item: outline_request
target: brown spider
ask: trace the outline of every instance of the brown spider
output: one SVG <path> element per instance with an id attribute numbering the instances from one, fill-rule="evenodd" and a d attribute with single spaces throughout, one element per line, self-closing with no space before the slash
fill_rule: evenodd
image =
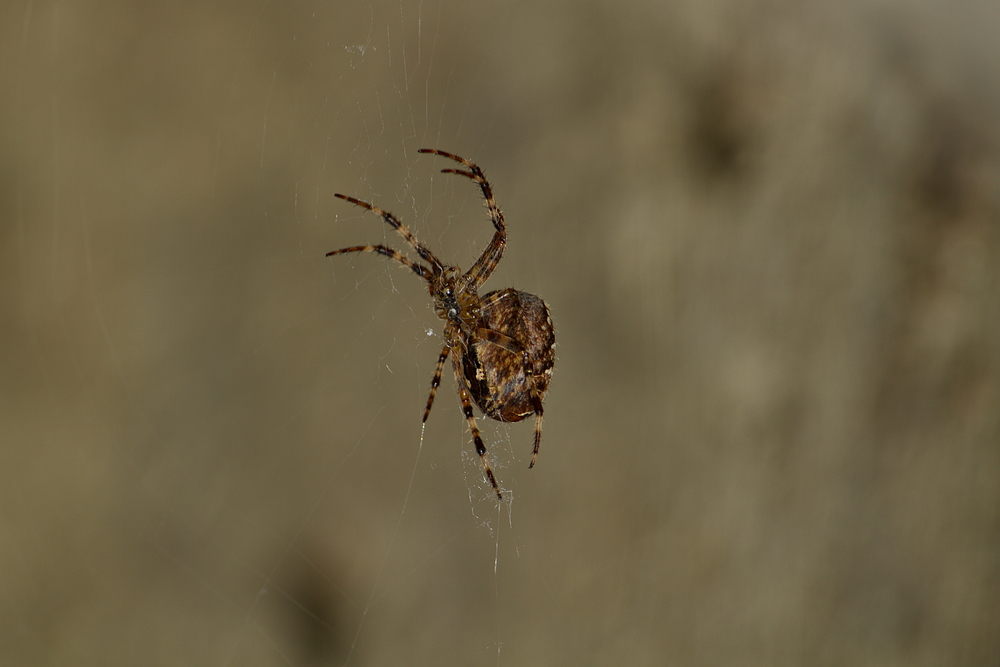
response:
<path id="1" fill-rule="evenodd" d="M 374 252 L 395 260 L 427 282 L 435 312 L 445 323 L 443 348 L 439 356 L 423 418 L 426 423 L 440 383 L 444 364 L 451 354 L 459 399 L 487 479 L 501 500 L 502 494 L 486 457 L 486 450 L 473 413 L 472 401 L 490 418 L 504 422 L 516 422 L 535 414 L 534 447 L 529 468 L 535 464 L 539 448 L 543 410 L 542 402 L 550 382 L 554 360 L 554 331 L 547 305 L 537 296 L 510 288 L 490 292 L 480 297 L 478 291 L 498 265 L 506 245 L 506 230 L 503 215 L 495 202 L 491 187 L 480 168 L 472 162 L 447 152 L 433 149 L 421 149 L 417 152 L 440 155 L 462 164 L 467 170 L 443 169 L 441 173 L 453 173 L 467 177 L 479 185 L 496 231 L 490 243 L 472 267 L 463 274 L 460 267 L 444 265 L 392 214 L 372 204 L 341 194 L 334 195 L 375 213 L 399 233 L 427 265 L 421 264 L 384 245 L 355 246 L 329 252 L 327 256 L 356 252 Z"/>

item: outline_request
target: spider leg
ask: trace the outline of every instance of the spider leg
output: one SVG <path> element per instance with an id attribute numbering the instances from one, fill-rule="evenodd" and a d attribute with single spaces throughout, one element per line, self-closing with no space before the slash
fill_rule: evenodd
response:
<path id="1" fill-rule="evenodd" d="M 450 345 L 446 343 L 439 356 L 436 367 L 435 373 L 432 379 L 430 394 L 429 394 L 422 422 L 426 423 L 430 413 L 441 380 L 444 364 L 449 354 L 451 349 Z M 446 339 L 449 337 L 446 334 Z"/>
<path id="2" fill-rule="evenodd" d="M 472 433 L 473 439 L 477 453 L 480 457 L 484 468 L 485 476 L 492 486 L 497 495 L 498 499 L 502 500 L 502 495 L 487 458 L 487 453 L 474 416 L 471 399 L 466 386 L 466 382 L 462 368 L 461 355 L 456 351 L 452 356 L 456 385 L 463 412 Z"/>
<path id="3" fill-rule="evenodd" d="M 455 161 L 467 167 L 468 171 L 456 169 L 443 169 L 441 173 L 451 173 L 465 176 L 479 185 L 485 200 L 491 219 L 496 231 L 490 243 L 476 262 L 465 274 L 463 278 L 466 284 L 478 289 L 483 285 L 495 269 L 501 258 L 506 245 L 506 229 L 503 215 L 495 201 L 491 186 L 480 167 L 470 161 L 448 152 L 435 149 L 419 149 L 418 153 L 428 153 L 438 155 Z"/>
<path id="4" fill-rule="evenodd" d="M 542 401 L 534 391 L 532 393 L 532 404 L 535 411 L 535 423 L 534 446 L 532 456 L 529 465 L 529 469 L 533 467 L 536 461 L 539 449 L 541 436 L 543 413 Z"/>
<path id="5" fill-rule="evenodd" d="M 517 355 L 523 355 L 525 364 L 529 363 L 528 362 L 524 348 L 517 340 L 511 337 L 492 329 L 484 328 L 480 328 L 476 330 L 476 338 L 490 343 L 502 348 L 507 351 Z"/>
<path id="6" fill-rule="evenodd" d="M 327 257 L 335 255 L 356 252 L 372 252 L 383 255 L 396 261 L 410 269 L 420 277 L 428 281 L 430 281 L 433 274 L 431 270 L 426 267 L 415 262 L 406 257 L 396 250 L 380 244 L 381 245 L 373 245 L 355 246 L 332 251 L 326 254 Z"/>
<path id="7" fill-rule="evenodd" d="M 343 199 L 351 203 L 369 210 L 382 217 L 384 221 L 396 230 L 417 253 L 422 259 L 430 263 L 437 273 L 443 270 L 443 264 L 421 243 L 414 236 L 394 215 L 374 205 L 347 195 L 335 193 L 335 197 Z"/>

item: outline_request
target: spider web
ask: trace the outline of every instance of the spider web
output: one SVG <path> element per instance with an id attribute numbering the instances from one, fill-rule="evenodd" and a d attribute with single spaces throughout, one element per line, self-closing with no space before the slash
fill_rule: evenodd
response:
<path id="1" fill-rule="evenodd" d="M 16 0 L 4 4 L 0 29 L 0 438 L 0 663 L 17 665 L 756 664 L 996 664 L 1000 537 L 998 268 L 997 2 L 524 2 L 264 0 L 254 3 Z M 425 286 L 408 271 L 370 254 L 324 258 L 328 250 L 369 242 L 407 248 L 378 218 L 333 196 L 346 193 L 393 211 L 440 259 L 468 268 L 493 234 L 478 188 L 417 148 L 450 150 L 483 166 L 509 224 L 508 250 L 486 288 L 514 287 L 546 298 L 559 331 L 558 359 L 538 464 L 529 472 L 533 425 L 478 420 L 505 500 L 498 505 L 469 440 L 448 367 L 426 428 L 420 422 L 442 340 Z"/>
<path id="2" fill-rule="evenodd" d="M 508 499 L 498 506 L 469 443 L 447 371 L 426 431 L 419 422 L 440 344 L 440 326 L 420 281 L 373 255 L 323 258 L 329 249 L 369 241 L 408 249 L 379 219 L 332 197 L 335 191 L 358 196 L 395 211 L 440 256 L 466 267 L 493 234 L 475 187 L 438 173 L 445 165 L 415 149 L 441 147 L 472 156 L 489 168 L 498 133 L 496 115 L 485 103 L 489 66 L 462 58 L 478 38 L 461 27 L 504 18 L 490 10 L 469 11 L 459 3 L 264 3 L 236 10 L 210 6 L 132 7 L 29 2 L 18 6 L 16 137 L 19 305 L 51 303 L 57 341 L 29 340 L 34 393 L 66 416 L 37 433 L 49 447 L 41 457 L 70 457 L 62 473 L 75 488 L 52 501 L 88 497 L 38 530 L 82 540 L 77 562 L 49 583 L 32 576 L 35 541 L 20 536 L 14 570 L 27 575 L 23 590 L 44 601 L 53 586 L 65 591 L 65 608 L 33 607 L 11 590 L 20 664 L 45 661 L 56 652 L 69 662 L 201 664 L 359 664 L 503 661 L 508 640 L 505 565 L 518 550 L 513 509 L 520 494 L 514 473 L 522 474 L 531 440 L 530 430 L 480 423 Z M 26 165 L 37 154 L 46 155 L 50 191 L 36 212 Z M 64 630 L 51 644 L 35 614 L 52 618 Z M 79 170 L 84 161 L 108 165 L 100 180 Z M 49 350 L 62 343 L 69 370 Z M 48 314 L 24 312 L 27 323 Z M 31 144 L 43 136 L 47 152 Z"/>

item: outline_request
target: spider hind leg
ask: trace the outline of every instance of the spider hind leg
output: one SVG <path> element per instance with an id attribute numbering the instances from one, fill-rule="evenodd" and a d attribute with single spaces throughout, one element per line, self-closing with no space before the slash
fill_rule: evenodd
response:
<path id="1" fill-rule="evenodd" d="M 480 434 L 473 410 L 471 398 L 467 388 L 462 366 L 461 354 L 453 353 L 453 366 L 456 384 L 463 413 L 466 419 L 474 441 L 476 451 L 480 458 L 484 469 L 484 474 L 494 490 L 498 499 L 502 500 L 503 496 L 487 458 L 487 450 Z"/>

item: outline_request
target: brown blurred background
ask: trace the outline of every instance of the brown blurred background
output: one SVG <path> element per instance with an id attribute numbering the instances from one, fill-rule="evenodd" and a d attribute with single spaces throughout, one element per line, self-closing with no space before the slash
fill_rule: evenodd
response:
<path id="1" fill-rule="evenodd" d="M 385 2 L 15 2 L 3 6 L 0 33 L 0 664 L 11 665 L 995 665 L 1000 663 L 1000 94 L 1000 5 L 994 2 Z M 377 218 L 332 197 L 343 191 L 398 213 L 440 257 L 467 267 L 492 235 L 478 192 L 419 147 L 443 148 L 477 161 L 491 179 L 510 229 L 507 255 L 487 287 L 514 286 L 545 297 L 557 322 L 558 352 L 538 466 L 529 471 L 531 425 L 480 422 L 509 502 L 498 508 L 477 466 L 448 376 L 421 443 L 420 421 L 442 329 L 418 279 L 374 256 L 323 258 L 328 250 L 360 243 L 400 242 Z"/>

